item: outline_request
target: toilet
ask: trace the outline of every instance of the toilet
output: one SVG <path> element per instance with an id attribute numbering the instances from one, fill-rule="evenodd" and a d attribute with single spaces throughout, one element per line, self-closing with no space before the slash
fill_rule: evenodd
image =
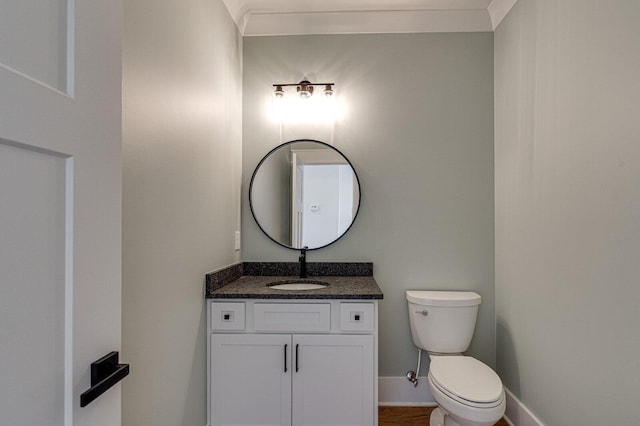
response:
<path id="1" fill-rule="evenodd" d="M 438 406 L 432 413 L 430 419 L 430 426 L 493 426 L 504 414 L 506 405 L 505 394 L 500 378 L 490 367 L 472 357 L 463 355 L 472 339 L 481 298 L 476 292 L 456 291 L 406 291 L 406 297 L 408 302 L 411 332 L 414 344 L 429 354 L 430 362 L 428 377 L 429 388 Z"/>

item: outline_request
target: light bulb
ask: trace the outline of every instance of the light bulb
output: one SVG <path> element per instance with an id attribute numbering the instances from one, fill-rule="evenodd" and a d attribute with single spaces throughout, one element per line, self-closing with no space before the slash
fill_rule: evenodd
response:
<path id="1" fill-rule="evenodd" d="M 300 97 L 306 99 L 311 97 L 314 89 L 310 82 L 306 80 L 302 80 L 297 87 L 297 92 Z"/>

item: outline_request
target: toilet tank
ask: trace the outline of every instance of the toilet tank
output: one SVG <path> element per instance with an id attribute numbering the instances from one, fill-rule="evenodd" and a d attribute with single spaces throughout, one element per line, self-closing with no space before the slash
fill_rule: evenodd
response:
<path id="1" fill-rule="evenodd" d="M 458 291 L 407 291 L 406 296 L 408 303 L 411 332 L 414 344 L 420 348 L 431 353 L 455 354 L 466 351 L 473 337 L 478 309 L 481 302 L 481 296 L 474 292 Z"/>

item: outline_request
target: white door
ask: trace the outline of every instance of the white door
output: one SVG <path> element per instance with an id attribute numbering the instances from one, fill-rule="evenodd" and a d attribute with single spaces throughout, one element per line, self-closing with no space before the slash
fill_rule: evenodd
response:
<path id="1" fill-rule="evenodd" d="M 292 364 L 291 335 L 287 334 L 219 334 L 211 335 L 211 364 L 213 368 L 211 372 L 211 426 L 243 425 L 280 426 L 291 425 L 291 378 Z"/>
<path id="2" fill-rule="evenodd" d="M 296 248 L 303 248 L 303 227 L 304 219 L 303 215 L 304 211 L 303 198 L 304 172 L 304 162 L 300 156 L 295 152 L 292 152 L 291 169 L 291 200 L 292 198 L 291 207 L 291 234 L 292 236 L 291 247 Z"/>
<path id="3" fill-rule="evenodd" d="M 90 363 L 111 351 L 120 349 L 121 233 L 121 0 L 0 0 L 0 378 L 0 424 L 15 426 L 120 426 L 120 389 L 118 384 L 85 408 L 80 408 L 80 395 L 90 387 Z"/>
<path id="4" fill-rule="evenodd" d="M 374 396 L 374 355 L 372 335 L 294 335 L 293 340 L 295 362 L 293 376 L 293 424 L 301 426 L 319 426 L 323 425 L 342 426 L 373 426 L 375 417 Z"/>

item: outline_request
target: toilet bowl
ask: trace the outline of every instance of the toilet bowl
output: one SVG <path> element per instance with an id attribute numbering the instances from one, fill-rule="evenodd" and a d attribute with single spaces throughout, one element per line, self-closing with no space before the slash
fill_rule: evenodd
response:
<path id="1" fill-rule="evenodd" d="M 430 426 L 492 426 L 503 416 L 506 406 L 505 394 L 501 381 L 497 375 L 491 368 L 474 358 L 467 356 L 443 356 L 431 356 L 431 363 L 428 376 L 428 383 L 432 395 L 439 406 L 440 413 L 436 413 L 432 418 Z"/>
<path id="2" fill-rule="evenodd" d="M 471 342 L 481 298 L 476 292 L 429 291 L 406 291 L 406 297 L 408 302 L 412 337 L 415 345 L 419 348 L 428 352 L 431 361 L 428 376 L 428 383 L 433 397 L 438 404 L 438 408 L 433 411 L 430 418 L 430 426 L 492 426 L 503 416 L 506 406 L 504 389 L 500 378 L 491 368 L 475 358 L 462 355 Z"/>

